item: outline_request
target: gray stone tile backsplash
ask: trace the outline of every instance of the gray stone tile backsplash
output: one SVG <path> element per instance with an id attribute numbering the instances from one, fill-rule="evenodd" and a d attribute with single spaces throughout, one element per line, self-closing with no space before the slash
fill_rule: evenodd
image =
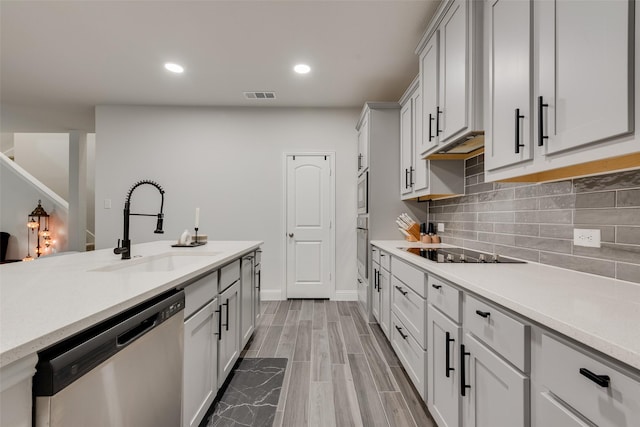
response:
<path id="1" fill-rule="evenodd" d="M 484 155 L 466 160 L 465 171 L 466 195 L 447 199 L 435 200 L 429 203 L 428 222 L 444 222 L 446 231 L 440 234 L 444 242 L 477 250 L 491 252 L 570 269 L 640 283 L 640 170 L 621 172 L 598 176 L 572 179 L 550 183 L 496 183 L 484 182 Z M 573 228 L 601 229 L 602 248 L 588 248 L 573 245 Z"/>

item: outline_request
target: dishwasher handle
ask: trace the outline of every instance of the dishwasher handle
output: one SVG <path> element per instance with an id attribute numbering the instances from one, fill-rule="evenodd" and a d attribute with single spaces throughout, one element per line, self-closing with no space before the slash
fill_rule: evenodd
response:
<path id="1" fill-rule="evenodd" d="M 159 314 L 157 313 L 142 321 L 137 325 L 123 333 L 117 336 L 116 343 L 116 347 L 123 347 L 127 345 L 146 333 L 148 331 L 154 328 L 158 324 L 158 320 Z"/>

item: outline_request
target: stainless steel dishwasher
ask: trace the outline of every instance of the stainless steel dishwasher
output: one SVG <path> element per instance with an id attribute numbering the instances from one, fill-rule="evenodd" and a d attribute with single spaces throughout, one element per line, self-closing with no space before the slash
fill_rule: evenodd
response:
<path id="1" fill-rule="evenodd" d="M 156 427 L 161 426 L 172 427 L 181 426 L 181 411 L 183 344 L 184 292 L 174 290 L 139 305 L 79 334 L 40 352 L 33 385 L 35 403 L 34 426 L 39 427 Z"/>

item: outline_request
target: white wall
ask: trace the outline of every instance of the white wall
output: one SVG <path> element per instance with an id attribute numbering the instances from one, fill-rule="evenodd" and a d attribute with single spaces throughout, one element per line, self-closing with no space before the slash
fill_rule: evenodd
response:
<path id="1" fill-rule="evenodd" d="M 263 240 L 263 289 L 272 297 L 286 285 L 283 267 L 285 232 L 283 228 L 283 152 L 336 151 L 336 290 L 355 290 L 356 266 L 356 135 L 355 126 L 360 111 L 353 109 L 274 109 L 98 106 L 96 112 L 96 248 L 114 247 L 122 234 L 122 210 L 126 194 L 131 185 L 141 179 L 154 179 L 165 188 L 165 235 L 153 235 L 155 221 L 151 218 L 133 217 L 131 223 L 131 237 L 134 244 L 158 239 L 176 239 L 184 229 L 193 227 L 195 206 L 201 208 L 200 233 L 208 234 L 210 240 Z M 132 201 L 131 212 L 158 213 L 159 195 L 151 186 L 144 186 L 135 191 Z M 112 200 L 112 209 L 104 209 L 104 199 Z"/>
<path id="2" fill-rule="evenodd" d="M 68 200 L 69 192 L 69 133 L 15 133 L 14 138 L 14 160 L 19 165 L 65 200 Z"/>

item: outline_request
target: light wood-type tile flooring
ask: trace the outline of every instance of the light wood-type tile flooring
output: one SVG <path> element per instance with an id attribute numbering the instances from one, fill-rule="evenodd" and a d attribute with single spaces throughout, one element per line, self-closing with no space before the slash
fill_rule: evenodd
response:
<path id="1" fill-rule="evenodd" d="M 273 427 L 396 426 L 436 427 L 423 401 L 411 383 L 385 336 L 377 324 L 368 324 L 362 316 L 356 302 L 342 302 L 319 300 L 289 300 L 262 303 L 263 315 L 252 339 L 243 352 L 243 357 L 279 357 L 288 358 L 284 382 Z"/>

